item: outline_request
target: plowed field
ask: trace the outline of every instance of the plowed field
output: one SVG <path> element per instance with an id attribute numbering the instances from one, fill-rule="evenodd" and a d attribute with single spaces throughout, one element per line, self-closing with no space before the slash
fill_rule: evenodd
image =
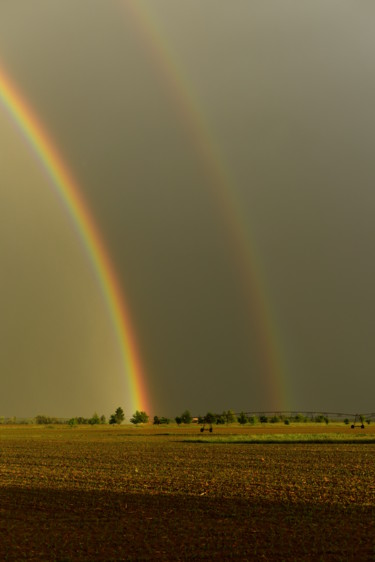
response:
<path id="1" fill-rule="evenodd" d="M 178 429 L 134 428 L 88 428 L 0 427 L 0 560 L 87 561 L 131 560 L 197 560 L 358 561 L 375 560 L 375 445 L 336 443 L 257 444 L 245 443 L 186 442 L 199 434 L 198 428 Z M 215 434 L 245 433 L 270 433 L 270 427 L 254 428 L 215 429 Z M 287 427 L 287 433 L 300 432 L 301 428 Z M 350 429 L 340 428 L 340 432 L 351 436 Z M 372 428 L 363 430 L 368 435 L 374 435 Z"/>

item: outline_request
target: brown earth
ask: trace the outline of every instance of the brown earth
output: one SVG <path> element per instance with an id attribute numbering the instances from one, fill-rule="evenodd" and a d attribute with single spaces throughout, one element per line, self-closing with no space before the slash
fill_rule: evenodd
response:
<path id="1" fill-rule="evenodd" d="M 0 427 L 0 560 L 86 561 L 133 560 L 229 560 L 326 561 L 375 560 L 375 444 L 313 444 L 248 444 L 186 443 L 182 439 L 199 435 L 199 428 L 88 428 Z M 338 426 L 319 427 L 297 424 L 293 427 L 221 428 L 214 433 L 299 432 L 338 431 Z M 352 435 L 350 429 L 340 426 L 340 432 Z M 363 431 L 372 436 L 375 429 L 371 426 Z"/>

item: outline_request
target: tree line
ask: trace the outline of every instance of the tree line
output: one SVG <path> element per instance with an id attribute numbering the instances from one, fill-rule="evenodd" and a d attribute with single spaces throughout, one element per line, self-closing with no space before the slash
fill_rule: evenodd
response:
<path id="1" fill-rule="evenodd" d="M 173 418 L 154 415 L 152 424 L 157 425 L 166 425 L 174 422 L 178 425 L 196 423 L 199 425 L 219 425 L 237 423 L 241 425 L 250 424 L 250 425 L 270 423 L 283 423 L 287 425 L 292 422 L 297 423 L 312 422 L 329 424 L 330 419 L 322 414 L 318 414 L 312 417 L 301 414 L 289 415 L 276 414 L 272 415 L 260 414 L 250 414 L 242 412 L 236 414 L 233 410 L 227 410 L 219 414 L 208 412 L 203 416 L 198 416 L 194 417 L 189 410 L 185 410 L 182 414 Z M 122 408 L 118 407 L 108 420 L 104 415 L 99 416 L 96 412 L 89 418 L 78 416 L 68 420 L 59 418 L 40 415 L 36 416 L 35 423 L 44 425 L 67 424 L 70 426 L 85 425 L 102 425 L 106 424 L 115 425 L 119 425 L 125 421 L 125 414 Z M 134 425 L 150 423 L 149 415 L 144 411 L 140 411 L 136 410 L 129 420 Z M 365 420 L 369 425 L 370 420 L 360 415 L 362 426 Z M 350 424 L 349 418 L 344 418 L 344 424 Z"/>

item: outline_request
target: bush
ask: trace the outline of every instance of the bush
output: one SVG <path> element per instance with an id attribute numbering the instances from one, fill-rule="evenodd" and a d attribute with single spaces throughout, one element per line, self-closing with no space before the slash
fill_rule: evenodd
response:
<path id="1" fill-rule="evenodd" d="M 216 419 L 216 415 L 210 412 L 209 412 L 205 415 L 204 419 L 204 423 L 211 424 L 215 423 Z"/>
<path id="2" fill-rule="evenodd" d="M 146 423 L 149 421 L 149 417 L 146 412 L 137 410 L 133 415 L 131 419 L 130 418 L 130 422 L 136 425 L 140 423 Z"/>
<path id="3" fill-rule="evenodd" d="M 285 419 L 284 422 L 285 425 L 289 425 L 290 423 L 289 419 Z"/>
<path id="4" fill-rule="evenodd" d="M 238 423 L 240 423 L 242 425 L 246 424 L 249 421 L 244 413 L 245 412 L 241 412 L 237 419 Z"/>
<path id="5" fill-rule="evenodd" d="M 192 421 L 192 416 L 189 410 L 186 410 L 180 415 L 182 423 L 186 424 L 190 424 Z"/>
<path id="6" fill-rule="evenodd" d="M 100 419 L 97 413 L 95 412 L 91 418 L 89 420 L 89 424 L 92 425 L 96 425 L 100 424 Z"/>
<path id="7" fill-rule="evenodd" d="M 234 411 L 230 409 L 231 410 L 223 411 L 222 416 L 224 417 L 227 424 L 231 423 L 235 423 L 236 419 L 236 417 Z"/>

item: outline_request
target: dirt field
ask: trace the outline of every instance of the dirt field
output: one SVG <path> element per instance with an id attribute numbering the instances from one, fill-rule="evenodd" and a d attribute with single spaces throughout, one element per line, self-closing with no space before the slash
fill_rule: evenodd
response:
<path id="1" fill-rule="evenodd" d="M 375 444 L 270 444 L 192 443 L 185 440 L 200 436 L 198 427 L 179 428 L 163 427 L 136 428 L 127 426 L 92 428 L 0 427 L 0 560 L 86 561 L 133 560 L 197 560 L 358 561 L 375 560 Z M 274 427 L 270 426 L 215 428 L 214 435 L 331 432 L 375 436 L 375 426 L 352 430 L 343 426 L 302 425 Z"/>

